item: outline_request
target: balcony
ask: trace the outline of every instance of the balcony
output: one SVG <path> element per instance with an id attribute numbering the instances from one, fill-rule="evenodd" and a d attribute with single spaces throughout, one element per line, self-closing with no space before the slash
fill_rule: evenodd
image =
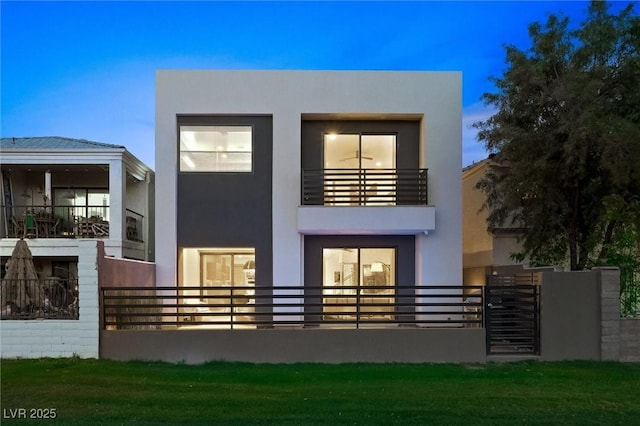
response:
<path id="1" fill-rule="evenodd" d="M 110 206 L 102 205 L 71 206 L 51 205 L 2 205 L 1 209 L 5 214 L 6 219 L 0 226 L 0 235 L 4 238 L 103 238 L 110 238 Z M 126 240 L 136 242 L 143 242 L 143 224 L 144 216 L 131 210 L 126 209 Z"/>
<path id="2" fill-rule="evenodd" d="M 54 205 L 15 205 L 9 206 L 3 205 L 2 209 L 7 219 L 2 225 L 4 235 L 9 238 L 109 238 L 109 205 L 66 206 Z"/>
<path id="3" fill-rule="evenodd" d="M 354 235 L 363 234 L 414 235 L 435 230 L 435 207 L 427 204 L 427 169 L 336 169 L 310 170 L 303 170 L 302 183 L 302 202 L 298 209 L 298 232 L 307 235 L 331 234 Z"/>
<path id="4" fill-rule="evenodd" d="M 384 206 L 407 205 L 422 206 L 427 205 L 427 169 L 305 169 L 302 174 L 302 205 L 347 206 Z"/>
<path id="5" fill-rule="evenodd" d="M 0 203 L 0 247 L 8 256 L 16 238 L 30 238 L 39 240 L 38 246 L 44 250 L 41 255 L 49 255 L 60 248 L 60 253 L 64 253 L 64 247 L 77 247 L 76 239 L 103 239 L 106 253 L 111 256 L 145 260 L 153 257 L 153 248 L 147 244 L 149 228 L 148 214 L 153 192 L 152 173 L 141 163 L 129 157 L 121 147 L 107 146 L 62 138 L 45 138 L 42 147 L 32 149 L 21 145 L 9 146 L 0 166 L 2 176 L 3 196 Z M 88 147 L 75 150 L 65 150 L 69 143 Z M 40 142 L 26 138 L 25 144 Z M 65 253 L 71 256 L 75 254 L 73 249 Z"/>

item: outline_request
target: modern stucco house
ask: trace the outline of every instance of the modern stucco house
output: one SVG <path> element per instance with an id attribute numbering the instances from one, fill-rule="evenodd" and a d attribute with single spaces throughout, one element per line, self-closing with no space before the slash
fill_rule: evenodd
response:
<path id="1" fill-rule="evenodd" d="M 207 286 L 255 287 L 255 291 L 277 297 L 280 291 L 273 286 L 322 286 L 325 294 L 360 296 L 368 285 L 460 285 L 462 281 L 461 156 L 461 72 L 264 71 L 162 70 L 156 73 L 156 180 L 162 194 L 156 201 L 157 286 L 198 286 L 202 299 L 208 294 Z M 392 301 L 395 293 L 391 289 L 387 300 Z"/>

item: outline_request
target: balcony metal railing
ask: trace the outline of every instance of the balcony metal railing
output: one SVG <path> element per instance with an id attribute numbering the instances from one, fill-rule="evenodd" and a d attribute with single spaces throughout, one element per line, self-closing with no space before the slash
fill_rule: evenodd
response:
<path id="1" fill-rule="evenodd" d="M 2 205 L 2 210 L 6 219 L 0 226 L 3 237 L 14 238 L 109 238 L 109 219 L 110 207 L 106 205 L 63 206 L 59 205 L 14 205 L 10 206 Z"/>
<path id="2" fill-rule="evenodd" d="M 78 279 L 52 279 L 37 280 L 15 279 L 1 279 L 0 284 L 1 320 L 48 319 L 64 319 L 75 320 L 79 319 L 78 296 Z"/>
<path id="3" fill-rule="evenodd" d="M 302 173 L 302 205 L 343 205 L 373 206 L 396 205 L 427 205 L 427 169 L 305 169 Z"/>
<path id="4" fill-rule="evenodd" d="M 101 289 L 101 302 L 103 327 L 108 330 L 119 329 L 153 328 L 157 329 L 189 326 L 206 326 L 210 328 L 261 328 L 277 326 L 295 326 L 299 327 L 320 326 L 343 328 L 415 326 L 422 325 L 438 326 L 481 327 L 483 320 L 483 303 L 482 286 L 389 286 L 341 287 L 342 294 L 334 294 L 335 290 L 314 286 L 277 286 L 266 288 L 233 286 L 205 287 L 207 294 L 203 295 L 201 286 L 174 287 L 106 287 Z"/>

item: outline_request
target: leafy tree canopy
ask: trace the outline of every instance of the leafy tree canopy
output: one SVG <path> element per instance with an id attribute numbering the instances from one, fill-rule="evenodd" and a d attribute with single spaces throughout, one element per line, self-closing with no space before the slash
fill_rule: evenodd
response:
<path id="1" fill-rule="evenodd" d="M 529 27 L 531 48 L 522 51 L 511 45 L 506 46 L 506 70 L 501 77 L 492 77 L 498 92 L 483 94 L 485 104 L 495 107 L 497 112 L 486 121 L 475 123 L 479 139 L 494 156 L 494 166 L 477 186 L 485 192 L 490 226 L 510 225 L 522 228 L 523 253 L 535 264 L 569 264 L 574 271 L 598 264 L 612 263 L 608 258 L 625 239 L 638 256 L 640 249 L 640 20 L 631 2 L 618 15 L 610 14 L 608 3 L 594 1 L 589 5 L 587 18 L 575 29 L 569 29 L 569 19 L 560 15 L 550 15 L 545 24 L 534 22 Z"/>

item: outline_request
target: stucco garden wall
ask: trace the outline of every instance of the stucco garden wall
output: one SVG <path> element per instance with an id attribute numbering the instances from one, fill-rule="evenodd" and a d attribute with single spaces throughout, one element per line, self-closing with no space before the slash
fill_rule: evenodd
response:
<path id="1" fill-rule="evenodd" d="M 126 259 L 110 257 L 105 256 L 104 250 L 102 246 L 102 242 L 99 242 L 98 249 L 98 277 L 99 287 L 155 287 L 155 263 L 149 262 Z"/>

